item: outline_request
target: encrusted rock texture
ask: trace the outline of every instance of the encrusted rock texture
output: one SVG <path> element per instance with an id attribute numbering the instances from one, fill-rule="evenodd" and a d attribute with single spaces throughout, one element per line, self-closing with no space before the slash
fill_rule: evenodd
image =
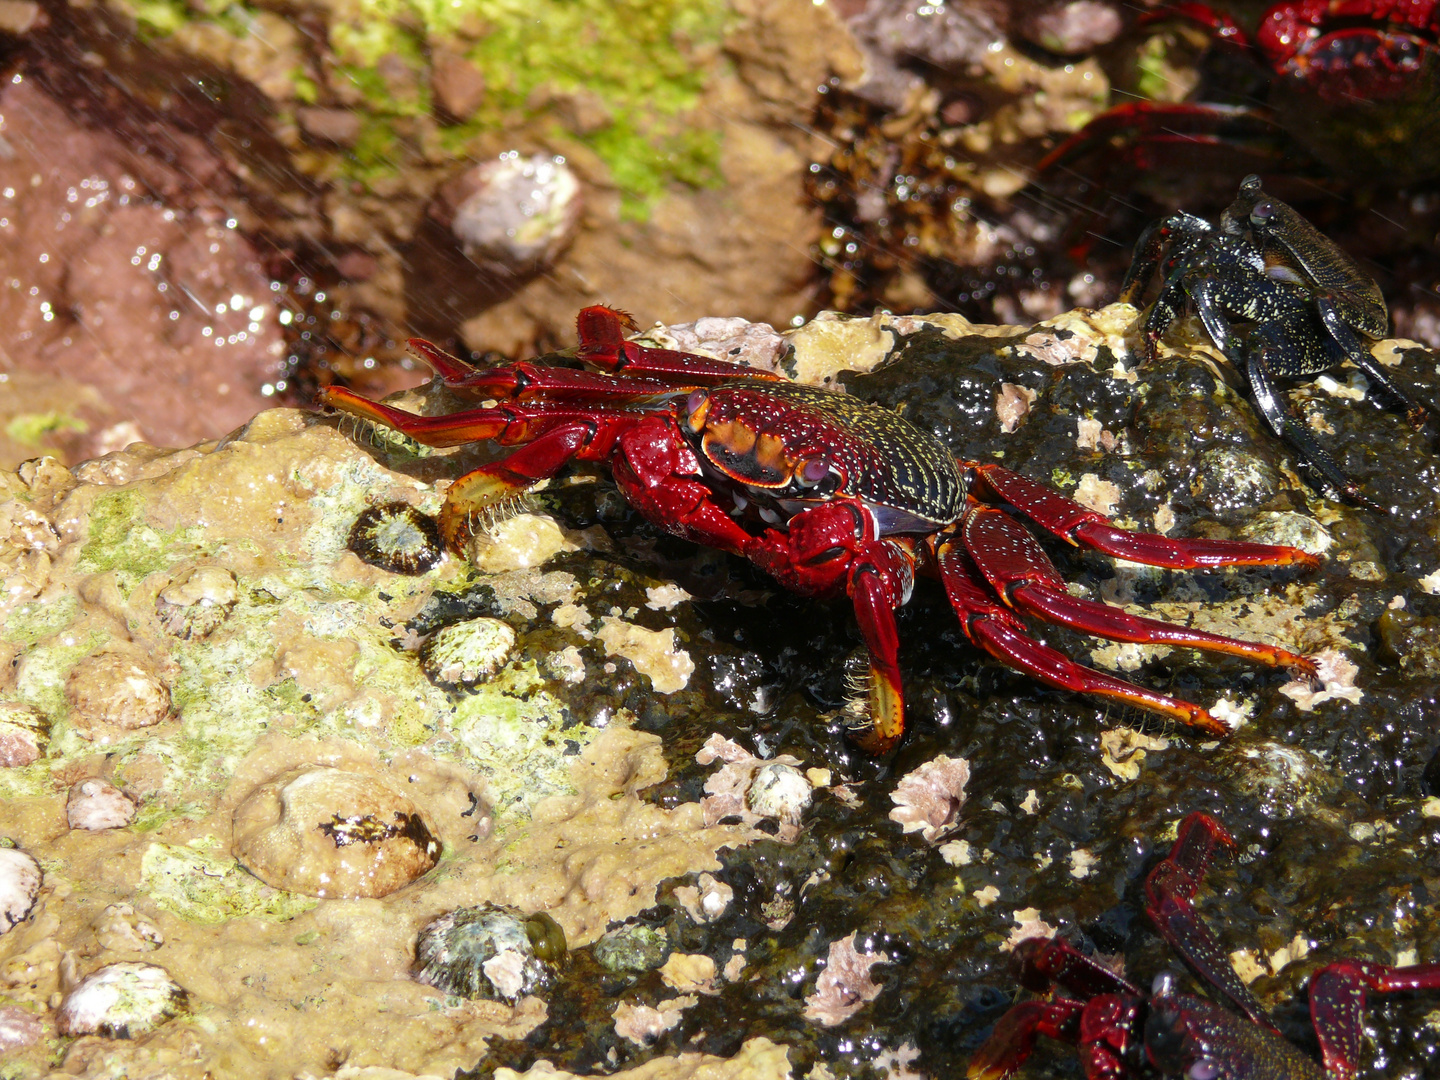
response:
<path id="1" fill-rule="evenodd" d="M 733 354 L 897 408 L 967 459 L 999 461 L 1144 530 L 1292 542 L 1324 553 L 1320 571 L 1158 572 L 1048 545 L 1074 590 L 1141 613 L 1327 656 L 1323 686 L 1232 660 L 1043 631 L 1074 657 L 1213 708 L 1237 726 L 1229 741 L 1205 742 L 1129 711 L 1039 686 L 970 649 L 937 586 L 923 580 L 900 618 L 910 730 L 893 759 L 872 761 L 845 741 L 846 661 L 860 641 L 847 607 L 795 598 L 743 563 L 671 539 L 637 518 L 598 469 L 572 469 L 482 535 L 470 557 L 385 571 L 347 546 L 362 512 L 397 502 L 435 514 L 445 483 L 487 458 L 488 447 L 430 452 L 391 434 L 292 409 L 263 411 L 230 438 L 173 451 L 138 444 L 68 469 L 42 458 L 0 478 L 0 718 L 9 749 L 0 773 L 0 833 L 45 872 L 0 943 L 0 1014 L 11 1075 L 362 1076 L 369 1065 L 446 1077 L 456 1070 L 684 1075 L 955 1075 L 1014 994 L 1006 953 L 1024 934 L 1056 928 L 1125 959 L 1142 982 L 1171 961 L 1140 913 L 1139 884 L 1189 810 L 1213 812 L 1240 838 L 1244 860 L 1216 867 L 1198 903 L 1287 1034 L 1304 1031 L 1296 990 L 1319 962 L 1353 955 L 1395 964 L 1440 958 L 1435 644 L 1440 563 L 1430 447 L 1402 418 L 1373 408 L 1356 378 L 1303 385 L 1293 399 L 1346 469 L 1393 512 L 1387 519 L 1318 500 L 1258 426 L 1213 351 L 1172 348 L 1141 368 L 1135 309 L 1119 305 L 1026 326 L 975 326 L 956 316 L 828 318 L 782 334 L 723 318 L 652 331 L 652 342 Z M 514 1002 L 452 997 L 412 977 L 417 933 L 443 913 L 489 903 L 554 919 L 570 947 L 550 988 Z M 179 991 L 148 1031 L 63 1035 L 59 1009 L 87 975 L 117 962 L 157 966 Z M 1419 996 L 1375 1016 L 1385 1076 L 1419 1076 L 1439 1040 Z M 1420 381 L 1436 360 L 1410 342 L 1384 342 L 1375 354 Z M 664 945 L 633 961 L 591 946 L 617 929 Z M 396 399 L 401 407 L 433 413 L 459 406 L 438 384 Z M 749 785 L 779 768 L 795 792 L 779 808 Z M 1062 1049 L 1042 1050 L 1036 1068 L 1075 1068 Z M 443 657 L 425 643 L 449 626 Z M 281 833 L 254 842 L 256 821 Z"/>

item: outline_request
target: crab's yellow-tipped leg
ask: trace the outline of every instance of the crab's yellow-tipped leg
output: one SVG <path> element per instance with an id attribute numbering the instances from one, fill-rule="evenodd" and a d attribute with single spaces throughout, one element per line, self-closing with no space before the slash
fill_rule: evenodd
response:
<path id="1" fill-rule="evenodd" d="M 345 388 L 328 387 L 316 397 L 319 404 L 384 427 L 392 428 L 427 446 L 448 447 L 494 438 L 512 425 L 514 417 L 501 409 L 477 409 L 441 416 L 422 416 L 369 400 Z"/>
<path id="2" fill-rule="evenodd" d="M 554 475 L 584 448 L 595 431 L 591 424 L 577 422 L 553 429 L 501 459 L 478 468 L 460 477 L 449 488 L 439 519 L 439 529 L 447 547 L 456 554 L 464 554 L 477 521 L 485 521 L 539 482 Z"/>
<path id="3" fill-rule="evenodd" d="M 868 680 L 869 725 L 850 732 L 855 742 L 868 753 L 880 755 L 892 750 L 904 731 L 904 702 L 898 658 L 898 638 L 894 610 L 908 595 L 909 567 L 898 565 L 901 557 L 890 545 L 879 545 L 851 569 L 848 590 L 853 601 L 858 624 L 870 653 Z M 893 560 L 897 566 L 885 565 Z"/>

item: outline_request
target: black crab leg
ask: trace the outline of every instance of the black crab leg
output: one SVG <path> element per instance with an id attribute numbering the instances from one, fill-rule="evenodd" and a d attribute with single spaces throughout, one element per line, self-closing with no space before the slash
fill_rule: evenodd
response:
<path id="1" fill-rule="evenodd" d="M 1148 226 L 1137 241 L 1132 262 L 1122 282 L 1118 297 L 1121 302 L 1135 304 L 1148 285 L 1156 270 L 1165 264 L 1167 281 L 1162 294 L 1170 287 L 1173 270 L 1176 266 L 1188 266 L 1190 256 L 1214 227 L 1202 218 L 1183 212 L 1177 212 Z"/>
<path id="2" fill-rule="evenodd" d="M 1323 324 L 1350 361 L 1363 372 L 1382 398 L 1386 398 L 1392 406 L 1403 410 L 1411 424 L 1418 428 L 1424 425 L 1427 415 L 1436 413 L 1433 405 L 1426 402 L 1418 401 L 1393 382 L 1386 371 L 1342 317 L 1335 302 L 1328 297 L 1318 297 L 1316 303 Z"/>
<path id="3" fill-rule="evenodd" d="M 1288 445 L 1327 497 L 1350 502 L 1381 514 L 1388 511 L 1365 494 L 1358 484 L 1346 476 L 1329 452 L 1313 437 L 1307 424 L 1296 415 L 1276 386 L 1271 373 L 1305 374 L 1325 368 L 1293 360 L 1294 343 L 1282 340 L 1280 328 L 1303 341 L 1316 354 L 1325 354 L 1325 343 L 1315 334 L 1307 332 L 1302 312 L 1296 307 L 1297 318 L 1257 324 L 1255 334 L 1248 348 L 1239 345 L 1222 310 L 1226 300 L 1224 288 L 1211 279 L 1194 280 L 1189 291 L 1205 329 L 1233 367 L 1244 378 L 1252 403 L 1275 435 Z M 1296 300 L 1273 281 L 1269 285 L 1267 302 L 1286 307 L 1296 306 Z"/>

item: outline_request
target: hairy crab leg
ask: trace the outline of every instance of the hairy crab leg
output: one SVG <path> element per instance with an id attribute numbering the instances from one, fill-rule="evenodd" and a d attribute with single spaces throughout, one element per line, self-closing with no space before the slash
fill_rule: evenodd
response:
<path id="1" fill-rule="evenodd" d="M 1042 1035 L 1074 1044 L 1078 1041 L 1081 1016 L 1087 1004 L 1082 1001 L 1059 998 L 1050 1001 L 1029 1001 L 1016 1004 L 1000 1017 L 987 1040 L 971 1059 L 966 1075 L 968 1080 L 1001 1080 L 1012 1075 L 1032 1054 L 1037 1036 Z"/>
<path id="2" fill-rule="evenodd" d="M 638 328 L 631 316 L 617 309 L 596 305 L 582 310 L 577 317 L 578 357 L 585 362 L 609 372 L 623 372 L 630 376 L 648 376 L 691 385 L 709 385 L 737 378 L 748 378 L 769 381 L 785 381 L 781 375 L 739 363 L 673 350 L 646 347 L 625 339 L 626 331 L 633 332 Z"/>
<path id="3" fill-rule="evenodd" d="M 1199 705 L 1163 695 L 1076 663 L 1065 655 L 1031 638 L 1023 623 L 1016 616 L 989 596 L 975 567 L 960 538 L 952 532 L 935 546 L 935 557 L 947 594 L 966 634 L 972 642 L 997 659 L 1055 687 L 1110 699 L 1162 714 L 1212 736 L 1227 737 L 1231 729 Z"/>
<path id="4" fill-rule="evenodd" d="M 1349 1080 L 1358 1072 L 1367 990 L 1383 993 L 1440 988 L 1440 963 L 1395 967 L 1362 961 L 1341 961 L 1323 968 L 1312 977 L 1309 990 L 1310 1011 L 1328 1074 L 1335 1080 Z"/>
<path id="5" fill-rule="evenodd" d="M 393 428 L 427 446 L 450 447 L 473 442 L 494 440 L 504 446 L 533 441 L 546 431 L 563 424 L 586 423 L 597 429 L 612 427 L 618 429 L 635 422 L 646 413 L 623 408 L 586 405 L 582 403 L 550 403 L 544 402 L 510 403 L 436 416 L 422 416 L 366 399 L 344 388 L 331 387 L 321 392 L 317 399 L 320 404 L 380 425 Z"/>
<path id="6" fill-rule="evenodd" d="M 1214 818 L 1202 813 L 1192 813 L 1180 825 L 1177 838 L 1168 857 L 1151 870 L 1145 881 L 1146 910 L 1161 936 L 1199 976 L 1226 996 L 1255 1023 L 1274 1029 L 1273 1022 L 1235 971 L 1218 940 L 1191 904 L 1217 849 L 1236 850 L 1236 842 Z"/>
<path id="7" fill-rule="evenodd" d="M 1316 669 L 1312 660 L 1278 647 L 1236 639 L 1137 616 L 1111 606 L 1070 596 L 1064 581 L 1036 540 L 1019 522 L 997 509 L 972 504 L 961 523 L 961 535 L 973 561 L 1002 599 L 1013 606 L 1045 620 L 1118 641 L 1176 645 L 1245 657 L 1268 665 L 1292 667 L 1314 677 Z"/>
<path id="8" fill-rule="evenodd" d="M 908 584 L 913 581 L 913 562 L 904 566 L 906 554 L 892 544 L 875 544 L 851 566 L 846 589 L 852 600 L 858 624 L 870 654 L 870 667 L 868 684 L 869 728 L 850 731 L 850 735 L 863 750 L 877 757 L 891 750 L 904 732 L 904 707 L 901 674 L 898 661 L 898 636 L 894 611 L 908 596 Z"/>
<path id="9" fill-rule="evenodd" d="M 1229 566 L 1278 566 L 1295 565 L 1311 569 L 1320 565 L 1318 557 L 1294 547 L 1237 541 L 1202 539 L 1173 539 L 1156 534 L 1136 532 L 1115 527 L 1103 516 L 1044 486 L 997 465 L 962 461 L 960 466 L 972 475 L 971 492 L 1010 504 L 1047 531 L 1071 543 L 1082 545 L 1118 558 L 1170 569 L 1211 569 Z"/>

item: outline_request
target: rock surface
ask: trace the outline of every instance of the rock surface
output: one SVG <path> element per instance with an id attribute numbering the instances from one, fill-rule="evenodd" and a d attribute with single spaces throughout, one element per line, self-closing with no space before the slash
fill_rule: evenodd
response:
<path id="1" fill-rule="evenodd" d="M 681 1075 L 713 1056 L 772 1072 L 856 1074 L 890 1059 L 936 1075 L 957 1075 L 984 1029 L 1013 999 L 1005 943 L 1041 920 L 1124 955 L 1142 980 L 1170 961 L 1137 910 L 1138 884 L 1188 810 L 1213 812 L 1240 838 L 1247 860 L 1217 869 L 1198 900 L 1269 1006 L 1288 1003 L 1316 962 L 1352 955 L 1399 963 L 1440 957 L 1433 897 L 1440 822 L 1433 706 L 1440 682 L 1396 629 L 1373 654 L 1371 628 L 1388 610 L 1433 620 L 1440 541 L 1430 449 L 1401 419 L 1308 384 L 1294 391 L 1358 481 L 1398 510 L 1385 521 L 1314 499 L 1202 350 L 1175 350 L 1143 370 L 1134 362 L 1133 309 L 1117 307 L 1020 327 L 978 327 L 952 316 L 821 320 L 777 337 L 777 366 L 899 408 L 967 459 L 1000 461 L 1078 498 L 1105 501 L 1122 521 L 1178 535 L 1282 537 L 1329 545 L 1319 572 L 1162 573 L 1050 547 L 1074 590 L 1165 619 L 1326 654 L 1327 687 L 1287 686 L 1285 675 L 1229 660 L 1046 632 L 1069 655 L 1233 715 L 1238 732 L 1218 746 L 1036 683 L 974 654 L 938 589 L 923 581 L 899 618 L 910 728 L 893 760 L 871 761 L 844 740 L 845 666 L 859 639 L 848 609 L 788 595 L 750 567 L 658 534 L 582 468 L 552 484 L 465 565 L 448 556 L 421 574 L 396 574 L 364 562 L 346 546 L 356 519 L 384 501 L 437 511 L 439 483 L 478 465 L 484 451 L 420 452 L 391 439 L 353 440 L 332 420 L 283 409 L 261 413 L 232 439 L 175 452 L 137 446 L 67 470 L 41 460 L 0 478 L 0 700 L 38 714 L 50 729 L 43 757 L 0 769 L 0 833 L 47 866 L 32 907 L 0 940 L 0 1000 L 58 1031 L 53 1005 L 81 973 L 145 957 L 188 993 L 187 1015 L 125 1041 L 99 1035 L 13 1046 L 16 1075 L 102 1075 L 157 1060 L 179 1078 L 242 1068 L 255 1077 L 327 1076 L 336 1060 L 439 1075 L 476 1066 L 615 1072 L 648 1061 Z M 245 872 L 232 847 L 238 808 L 273 778 L 318 768 L 383 778 L 423 813 L 441 850 L 437 866 L 386 894 L 347 900 L 278 889 Z M 509 1003 L 451 999 L 412 978 L 417 934 L 442 913 L 488 903 L 553 917 L 572 947 L 552 986 Z M 484 618 L 514 633 L 474 677 L 439 684 L 423 670 L 420 649 L 440 629 Z M 148 727 L 118 722 L 91 706 L 89 670 L 133 659 L 170 700 Z M 1437 1051 L 1421 995 L 1371 1014 L 1387 1067 L 1420 1069 Z M 63 829 L 67 789 L 100 775 L 137 802 L 135 822 L 99 831 Z M 747 804 L 749 780 L 766 762 L 809 807 Z M 453 408 L 440 389 L 400 400 L 407 408 Z M 899 781 L 945 774 L 927 803 Z M 623 925 L 627 956 L 591 946 Z M 1395 358 L 1423 373 L 1435 359 L 1402 347 Z M 177 634 L 177 611 L 210 616 Z"/>

